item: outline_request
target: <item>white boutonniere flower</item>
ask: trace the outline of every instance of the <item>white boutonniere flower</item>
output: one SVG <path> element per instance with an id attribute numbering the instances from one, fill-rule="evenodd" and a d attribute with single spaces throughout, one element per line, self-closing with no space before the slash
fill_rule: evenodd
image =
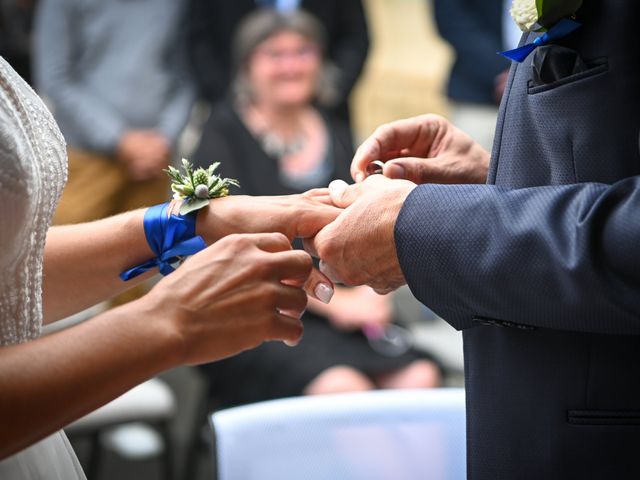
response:
<path id="1" fill-rule="evenodd" d="M 513 0 L 510 14 L 518 26 L 523 32 L 540 31 L 546 31 L 558 22 L 560 19 L 573 16 L 582 5 L 583 0 Z"/>

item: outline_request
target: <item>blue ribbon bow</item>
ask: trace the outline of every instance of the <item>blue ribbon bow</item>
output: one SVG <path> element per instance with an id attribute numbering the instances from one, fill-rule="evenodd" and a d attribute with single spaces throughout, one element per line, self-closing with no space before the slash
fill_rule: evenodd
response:
<path id="1" fill-rule="evenodd" d="M 145 235 L 149 245 L 156 257 L 121 273 L 120 278 L 124 281 L 134 278 L 158 266 L 161 275 L 167 275 L 175 270 L 171 264 L 177 262 L 180 257 L 192 255 L 207 247 L 202 237 L 195 235 L 196 212 L 184 216 L 176 215 L 167 215 L 168 203 L 150 207 L 145 213 L 144 222 Z"/>
<path id="2" fill-rule="evenodd" d="M 572 20 L 564 18 L 559 21 L 549 30 L 541 36 L 536 38 L 533 42 L 522 46 L 518 48 L 498 53 L 510 59 L 520 63 L 524 61 L 533 50 L 552 41 L 563 37 L 571 33 L 582 25 L 581 24 Z"/>

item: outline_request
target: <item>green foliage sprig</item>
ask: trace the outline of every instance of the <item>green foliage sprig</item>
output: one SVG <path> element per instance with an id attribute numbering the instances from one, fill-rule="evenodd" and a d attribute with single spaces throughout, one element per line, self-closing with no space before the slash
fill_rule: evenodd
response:
<path id="1" fill-rule="evenodd" d="M 188 160 L 183 158 L 182 163 L 184 174 L 180 172 L 177 168 L 170 166 L 165 171 L 171 180 L 171 189 L 174 193 L 173 197 L 177 200 L 183 200 L 180 209 L 180 214 L 184 215 L 208 205 L 211 199 L 223 197 L 229 195 L 229 187 L 232 186 L 240 187 L 238 180 L 227 178 L 223 178 L 215 174 L 216 169 L 220 166 L 219 162 L 214 163 L 205 170 L 204 168 L 198 168 L 194 170 L 193 166 Z"/>

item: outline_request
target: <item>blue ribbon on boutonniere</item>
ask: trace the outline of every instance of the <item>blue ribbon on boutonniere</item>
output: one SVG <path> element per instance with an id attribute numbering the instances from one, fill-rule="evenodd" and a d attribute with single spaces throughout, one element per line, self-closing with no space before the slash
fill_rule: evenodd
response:
<path id="1" fill-rule="evenodd" d="M 552 41 L 563 37 L 571 33 L 581 26 L 581 24 L 571 19 L 563 18 L 557 22 L 554 26 L 541 36 L 537 37 L 532 43 L 527 44 L 515 49 L 502 52 L 497 52 L 501 55 L 520 63 L 524 61 L 533 50 L 540 46 L 545 45 Z"/>
<path id="2" fill-rule="evenodd" d="M 131 279 L 154 268 L 158 267 L 162 275 L 167 275 L 175 270 L 172 264 L 177 262 L 183 257 L 192 255 L 207 247 L 203 239 L 195 234 L 196 211 L 185 215 L 168 214 L 169 203 L 164 203 L 150 208 L 145 212 L 144 223 L 145 236 L 149 245 L 156 257 L 121 273 L 120 277 L 124 282 Z"/>

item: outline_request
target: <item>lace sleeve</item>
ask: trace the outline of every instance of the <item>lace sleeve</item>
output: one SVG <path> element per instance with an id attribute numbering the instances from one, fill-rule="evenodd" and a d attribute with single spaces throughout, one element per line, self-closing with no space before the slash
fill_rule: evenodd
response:
<path id="1" fill-rule="evenodd" d="M 15 118 L 7 108 L 7 104 L 0 98 L 0 256 L 0 269 L 7 267 L 18 257 L 21 250 L 29 241 L 25 236 L 29 213 L 29 173 L 24 170 L 24 165 L 20 160 L 24 155 L 28 155 L 28 143 L 24 138 L 24 132 L 19 128 Z"/>

